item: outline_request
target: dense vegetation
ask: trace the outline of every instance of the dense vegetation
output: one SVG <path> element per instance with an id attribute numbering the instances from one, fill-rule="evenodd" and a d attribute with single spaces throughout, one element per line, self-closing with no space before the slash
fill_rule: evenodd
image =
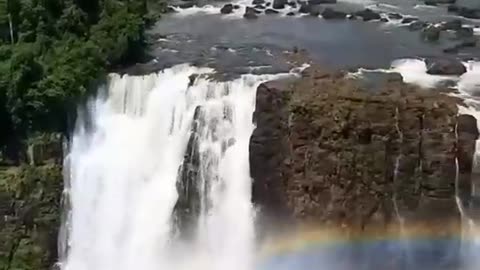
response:
<path id="1" fill-rule="evenodd" d="M 143 56 L 144 40 L 144 30 L 151 16 L 146 10 L 155 10 L 160 13 L 163 4 L 145 0 L 0 0 L 0 147 L 5 145 L 13 138 L 25 138 L 34 132 L 54 131 L 61 132 L 67 129 L 67 118 L 76 109 L 76 105 L 103 76 L 109 68 L 127 64 L 137 60 Z"/>

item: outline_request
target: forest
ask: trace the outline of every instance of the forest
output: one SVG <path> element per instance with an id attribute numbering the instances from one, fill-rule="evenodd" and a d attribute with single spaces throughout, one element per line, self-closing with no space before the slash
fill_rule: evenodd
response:
<path id="1" fill-rule="evenodd" d="M 67 132 L 78 104 L 102 82 L 109 70 L 136 62 L 145 58 L 145 30 L 149 24 L 157 20 L 165 7 L 164 3 L 158 1 L 136 0 L 0 0 L 0 149 L 12 144 L 12 140 L 22 140 L 34 134 L 44 132 Z"/>

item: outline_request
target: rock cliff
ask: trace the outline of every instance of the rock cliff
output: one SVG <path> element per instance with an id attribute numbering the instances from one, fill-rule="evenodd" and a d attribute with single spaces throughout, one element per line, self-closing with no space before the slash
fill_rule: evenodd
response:
<path id="1" fill-rule="evenodd" d="M 396 81 L 391 81 L 375 92 L 362 89 L 356 81 L 346 78 L 345 74 L 325 72 L 314 66 L 305 71 L 302 78 L 294 81 L 279 81 L 264 83 L 258 88 L 256 109 L 254 117 L 257 127 L 251 139 L 250 149 L 251 174 L 254 179 L 253 200 L 268 217 L 280 219 L 290 218 L 310 223 L 336 226 L 342 225 L 361 230 L 369 226 L 384 226 L 401 221 L 413 223 L 434 223 L 440 220 L 459 221 L 459 212 L 456 202 L 456 180 L 458 180 L 458 192 L 463 202 L 468 202 L 472 171 L 472 161 L 478 132 L 475 118 L 468 115 L 458 115 L 457 105 L 462 101 L 434 91 L 422 89 Z"/>

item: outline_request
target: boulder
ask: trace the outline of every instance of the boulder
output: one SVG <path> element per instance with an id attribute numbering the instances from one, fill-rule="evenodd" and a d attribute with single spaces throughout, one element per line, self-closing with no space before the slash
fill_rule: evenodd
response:
<path id="1" fill-rule="evenodd" d="M 236 9 L 240 9 L 240 5 L 233 5 L 233 9 L 238 10 Z"/>
<path id="2" fill-rule="evenodd" d="M 401 14 L 397 13 L 389 13 L 388 16 L 389 19 L 396 20 L 400 20 L 404 17 Z"/>
<path id="3" fill-rule="evenodd" d="M 418 20 L 418 18 L 414 17 L 404 17 L 401 22 L 403 24 L 409 24 L 413 22 Z"/>
<path id="4" fill-rule="evenodd" d="M 287 0 L 274 0 L 272 4 L 272 8 L 275 9 L 281 9 L 285 8 L 286 3 L 287 5 Z"/>
<path id="5" fill-rule="evenodd" d="M 296 8 L 297 6 L 296 2 L 292 1 L 288 2 L 287 1 L 287 5 L 293 8 Z"/>
<path id="6" fill-rule="evenodd" d="M 271 6 L 271 2 L 268 2 L 264 5 L 267 7 Z"/>
<path id="7" fill-rule="evenodd" d="M 432 25 L 433 26 L 429 26 L 423 29 L 421 35 L 423 40 L 430 42 L 434 42 L 439 40 L 440 39 L 441 29 Z"/>
<path id="8" fill-rule="evenodd" d="M 234 8 L 232 4 L 225 4 L 220 10 L 221 14 L 228 14 L 232 13 Z"/>
<path id="9" fill-rule="evenodd" d="M 258 11 L 255 9 L 250 7 L 246 7 L 245 13 L 244 13 L 243 17 L 246 19 L 256 19 L 258 18 L 257 13 Z"/>
<path id="10" fill-rule="evenodd" d="M 295 16 L 295 13 L 293 12 L 289 12 L 285 15 L 290 16 Z"/>
<path id="11" fill-rule="evenodd" d="M 381 17 L 380 22 L 387 22 L 390 21 L 386 18 L 382 18 Z"/>
<path id="12" fill-rule="evenodd" d="M 408 25 L 408 29 L 411 31 L 417 31 L 421 30 L 428 25 L 427 24 L 427 23 L 418 20 L 413 22 Z"/>
<path id="13" fill-rule="evenodd" d="M 462 28 L 462 20 L 458 19 L 454 19 L 443 23 L 442 25 L 442 29 L 445 30 L 457 30 L 461 28 Z"/>
<path id="14" fill-rule="evenodd" d="M 321 14 L 321 16 L 325 19 L 345 19 L 347 15 L 345 12 L 338 11 L 334 10 L 331 8 L 326 8 Z"/>
<path id="15" fill-rule="evenodd" d="M 256 9 L 265 9 L 266 7 L 260 4 L 258 4 L 253 7 Z"/>
<path id="16" fill-rule="evenodd" d="M 309 4 L 315 5 L 324 4 L 333 4 L 337 3 L 337 0 L 308 0 Z"/>
<path id="17" fill-rule="evenodd" d="M 268 8 L 270 9 L 266 9 L 265 12 L 265 14 L 278 14 L 279 12 L 279 11 L 272 9 Z"/>
<path id="18" fill-rule="evenodd" d="M 467 71 L 465 66 L 458 60 L 451 58 L 430 58 L 425 60 L 427 67 L 427 73 L 434 75 L 455 75 L 459 76 L 463 74 Z"/>
<path id="19" fill-rule="evenodd" d="M 260 5 L 265 4 L 266 1 L 264 0 L 253 0 L 252 3 L 252 5 Z"/>
<path id="20" fill-rule="evenodd" d="M 480 19 L 480 9 L 471 8 L 465 7 L 459 7 L 457 11 L 456 11 L 458 15 L 466 18 L 475 19 Z"/>
<path id="21" fill-rule="evenodd" d="M 366 10 L 359 11 L 354 14 L 355 16 L 360 17 L 364 20 L 362 21 L 380 20 L 381 18 L 380 14 L 371 10 L 372 9 L 364 9 Z"/>

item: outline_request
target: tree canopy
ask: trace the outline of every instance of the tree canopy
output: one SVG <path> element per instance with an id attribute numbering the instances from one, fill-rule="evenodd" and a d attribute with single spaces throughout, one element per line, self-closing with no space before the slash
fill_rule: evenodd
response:
<path id="1" fill-rule="evenodd" d="M 0 146 L 12 137 L 24 137 L 33 132 L 42 131 L 66 131 L 67 115 L 75 111 L 77 104 L 98 82 L 109 68 L 134 62 L 143 56 L 144 40 L 144 31 L 147 19 L 147 0 L 0 0 Z"/>

